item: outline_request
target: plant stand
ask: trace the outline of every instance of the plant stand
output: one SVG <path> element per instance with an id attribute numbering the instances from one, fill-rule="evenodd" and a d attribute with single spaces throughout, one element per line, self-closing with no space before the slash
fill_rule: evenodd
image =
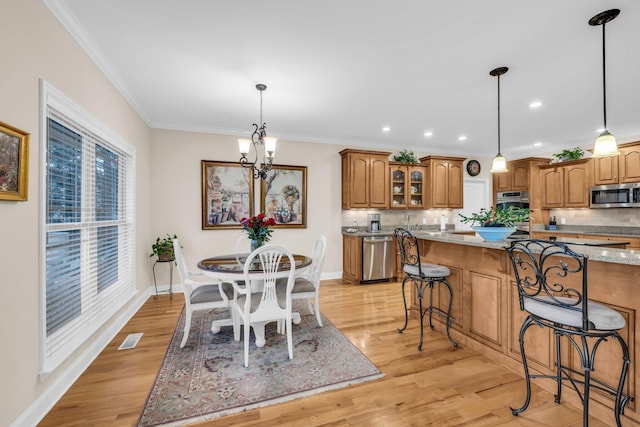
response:
<path id="1" fill-rule="evenodd" d="M 173 271 L 174 259 L 157 259 L 154 263 L 152 269 L 153 277 L 154 281 L 155 293 L 154 299 L 158 299 L 159 292 L 157 287 L 157 283 L 155 270 L 157 263 L 169 263 L 170 275 L 170 282 L 169 293 L 171 300 L 173 295 L 172 288 L 172 283 Z"/>

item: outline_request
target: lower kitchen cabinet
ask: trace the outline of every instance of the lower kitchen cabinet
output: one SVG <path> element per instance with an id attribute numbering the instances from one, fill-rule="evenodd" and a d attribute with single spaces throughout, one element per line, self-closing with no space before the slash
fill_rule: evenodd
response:
<path id="1" fill-rule="evenodd" d="M 362 278 L 362 237 L 358 236 L 343 234 L 343 273 L 342 277 L 343 281 L 352 284 L 358 284 Z"/>

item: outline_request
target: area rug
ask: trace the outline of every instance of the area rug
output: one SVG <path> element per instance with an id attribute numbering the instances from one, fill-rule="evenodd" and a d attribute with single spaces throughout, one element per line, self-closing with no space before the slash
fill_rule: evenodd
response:
<path id="1" fill-rule="evenodd" d="M 137 426 L 181 426 L 290 400 L 379 378 L 383 375 L 363 353 L 348 340 L 326 317 L 322 317 L 324 327 L 318 327 L 315 316 L 307 314 L 306 306 L 296 305 L 293 309 L 301 313 L 301 323 L 292 327 L 294 359 L 289 360 L 285 336 L 277 333 L 275 323 L 268 324 L 265 331 L 266 343 L 263 348 L 256 348 L 252 331 L 249 352 L 249 368 L 244 367 L 243 341 L 234 342 L 232 327 L 223 327 L 219 333 L 213 334 L 210 329 L 212 320 L 223 318 L 226 310 L 218 309 L 194 312 L 190 336 L 184 348 L 179 347 L 182 336 L 184 321 L 184 311 L 178 322 L 160 370 L 149 395 Z"/>

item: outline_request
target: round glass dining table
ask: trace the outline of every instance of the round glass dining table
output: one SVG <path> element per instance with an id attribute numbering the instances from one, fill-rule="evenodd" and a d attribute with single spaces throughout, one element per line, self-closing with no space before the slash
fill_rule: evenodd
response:
<path id="1" fill-rule="evenodd" d="M 197 267 L 207 275 L 213 278 L 224 281 L 239 281 L 244 280 L 244 265 L 247 258 L 250 254 L 246 253 L 223 255 L 204 259 L 197 263 Z M 264 324 L 255 324 L 253 329 L 256 338 L 255 342 L 257 347 L 263 347 L 265 343 Z M 312 258 L 303 255 L 293 254 L 296 270 L 308 267 L 312 262 Z M 211 331 L 215 333 L 219 332 L 221 326 L 227 326 L 232 325 L 231 319 L 213 321 Z M 262 273 L 261 265 L 259 259 L 251 263 L 250 272 L 255 273 Z M 287 271 L 292 268 L 287 258 L 282 258 L 278 271 Z M 294 323 L 300 323 L 300 318 L 299 313 L 292 313 Z"/>

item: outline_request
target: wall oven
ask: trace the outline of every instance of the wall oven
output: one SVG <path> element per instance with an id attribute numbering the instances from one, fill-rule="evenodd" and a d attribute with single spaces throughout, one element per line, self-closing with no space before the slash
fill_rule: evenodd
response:
<path id="1" fill-rule="evenodd" d="M 590 208 L 611 208 L 634 207 L 640 207 L 640 183 L 634 183 L 632 184 L 627 184 L 605 185 L 591 187 L 590 192 Z"/>
<path id="2" fill-rule="evenodd" d="M 498 192 L 496 195 L 496 208 L 506 209 L 512 206 L 518 208 L 529 209 L 530 205 L 529 200 L 529 191 L 511 191 L 509 192 Z M 521 222 L 515 224 L 517 231 L 513 234 L 522 235 L 528 235 L 529 231 L 529 221 Z"/>

